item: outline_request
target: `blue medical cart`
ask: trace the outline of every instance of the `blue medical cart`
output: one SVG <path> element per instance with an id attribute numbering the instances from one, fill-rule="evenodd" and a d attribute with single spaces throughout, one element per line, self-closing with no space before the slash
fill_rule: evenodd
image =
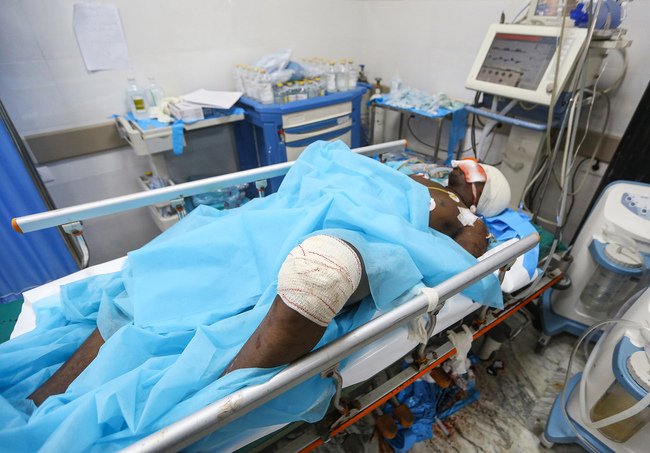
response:
<path id="1" fill-rule="evenodd" d="M 245 120 L 233 124 L 234 132 L 240 160 L 240 166 L 243 170 L 295 160 L 308 145 L 318 140 L 334 141 L 340 139 L 352 148 L 359 147 L 361 138 L 360 117 L 361 101 L 363 94 L 372 86 L 359 83 L 356 89 L 288 103 L 264 105 L 245 97 L 241 97 L 237 105 L 245 110 Z M 275 192 L 279 187 L 282 176 L 268 181 L 266 194 Z"/>

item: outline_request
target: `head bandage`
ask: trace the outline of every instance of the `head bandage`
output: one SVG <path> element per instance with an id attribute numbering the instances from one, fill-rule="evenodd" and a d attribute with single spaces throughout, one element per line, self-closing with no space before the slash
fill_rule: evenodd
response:
<path id="1" fill-rule="evenodd" d="M 326 327 L 359 286 L 362 273 L 362 265 L 356 252 L 346 243 L 340 239 L 325 235 L 319 235 L 308 238 L 291 251 L 281 268 L 278 277 L 277 293 L 286 305 L 318 325 Z"/>
<path id="2" fill-rule="evenodd" d="M 511 192 L 509 184 L 504 175 L 496 168 L 492 166 L 484 164 L 479 164 L 485 171 L 487 178 L 486 182 L 476 208 L 476 213 L 485 217 L 492 217 L 497 215 L 507 208 L 510 202 Z"/>
<path id="3" fill-rule="evenodd" d="M 472 159 L 468 158 L 458 161 L 452 160 L 451 163 L 453 167 L 458 167 L 463 173 L 467 183 L 483 182 L 487 182 L 487 176 L 485 171 L 483 167 L 479 163 Z"/>

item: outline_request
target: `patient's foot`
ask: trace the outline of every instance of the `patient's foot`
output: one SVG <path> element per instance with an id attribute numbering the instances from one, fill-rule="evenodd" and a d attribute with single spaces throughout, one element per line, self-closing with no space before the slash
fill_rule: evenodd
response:
<path id="1" fill-rule="evenodd" d="M 96 328 L 84 342 L 60 368 L 40 387 L 27 398 L 34 402 L 36 406 L 40 406 L 48 396 L 65 393 L 68 387 L 95 358 L 100 348 L 105 342 Z"/>

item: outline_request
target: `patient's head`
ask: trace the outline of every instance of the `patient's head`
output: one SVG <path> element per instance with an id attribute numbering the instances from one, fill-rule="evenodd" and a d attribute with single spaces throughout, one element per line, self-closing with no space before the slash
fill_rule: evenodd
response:
<path id="1" fill-rule="evenodd" d="M 463 160 L 455 163 L 455 167 L 449 176 L 449 186 L 460 194 L 465 202 L 475 207 L 476 214 L 486 217 L 491 217 L 500 214 L 510 204 L 511 193 L 509 184 L 503 174 L 495 167 L 470 161 Z"/>

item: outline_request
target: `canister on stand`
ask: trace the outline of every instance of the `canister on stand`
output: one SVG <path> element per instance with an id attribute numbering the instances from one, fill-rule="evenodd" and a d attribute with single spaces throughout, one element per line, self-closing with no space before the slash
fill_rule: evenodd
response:
<path id="1" fill-rule="evenodd" d="M 622 304 L 632 293 L 643 275 L 647 272 L 644 256 L 637 250 L 630 246 L 613 243 L 604 244 L 594 239 L 589 247 L 590 252 L 598 266 L 585 288 L 582 292 L 580 298 L 585 307 L 595 312 L 606 314 L 614 314 Z"/>

